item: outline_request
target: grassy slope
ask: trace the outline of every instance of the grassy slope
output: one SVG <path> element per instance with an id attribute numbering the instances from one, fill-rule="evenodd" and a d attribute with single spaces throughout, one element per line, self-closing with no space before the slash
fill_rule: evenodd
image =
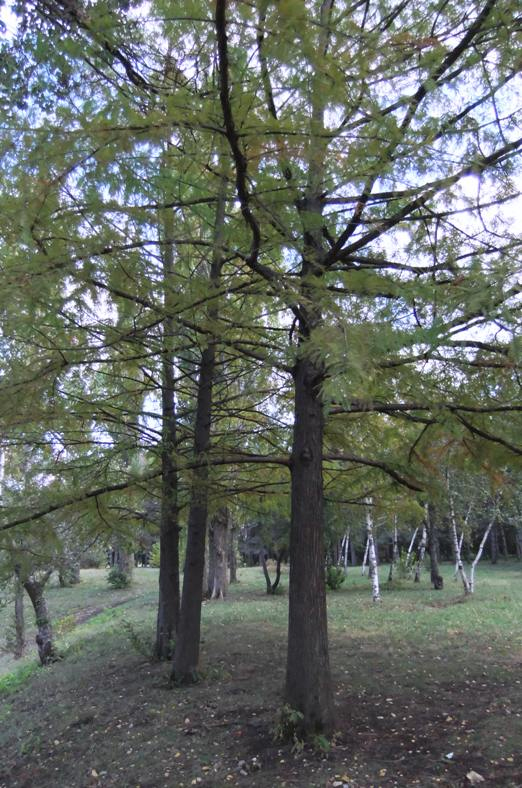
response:
<path id="1" fill-rule="evenodd" d="M 326 786 L 343 780 L 353 786 L 470 785 L 465 775 L 473 768 L 491 785 L 522 786 L 522 767 L 519 756 L 522 733 L 522 571 L 521 565 L 480 566 L 476 597 L 463 603 L 460 588 L 452 579 L 452 567 L 445 567 L 445 590 L 429 591 L 427 575 L 419 587 L 407 582 L 383 593 L 382 605 L 372 605 L 368 580 L 353 569 L 341 591 L 329 595 L 330 628 L 339 734 L 335 748 L 325 755 L 297 745 L 296 752 L 274 743 L 269 732 L 282 702 L 286 625 L 286 596 L 267 597 L 259 569 L 243 570 L 227 601 L 204 604 L 203 656 L 204 682 L 191 689 L 167 690 L 168 667 L 150 662 L 146 652 L 153 634 L 157 576 L 156 570 L 137 570 L 131 590 L 107 591 L 103 571 L 84 571 L 79 588 L 49 590 L 49 603 L 63 633 L 60 643 L 66 659 L 46 670 L 33 670 L 34 656 L 27 658 L 22 669 L 32 674 L 16 688 L 11 663 L 4 657 L 0 682 L 0 786 L 150 786 L 278 786 Z M 91 614 L 106 609 L 74 627 L 81 610 Z M 238 763 L 244 759 L 249 775 L 241 775 Z"/>

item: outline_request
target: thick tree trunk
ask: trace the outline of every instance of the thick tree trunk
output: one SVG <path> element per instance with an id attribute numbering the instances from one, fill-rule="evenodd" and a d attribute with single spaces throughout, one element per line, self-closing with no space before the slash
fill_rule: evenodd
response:
<path id="1" fill-rule="evenodd" d="M 303 714 L 303 727 L 306 732 L 331 732 L 333 724 L 333 703 L 328 650 L 327 619 L 324 562 L 324 533 L 322 456 L 324 421 L 319 391 L 323 376 L 310 359 L 304 357 L 297 360 L 294 372 L 295 392 L 295 416 L 292 457 L 290 561 L 288 643 L 286 679 L 286 699 L 289 705 Z"/>
<path id="2" fill-rule="evenodd" d="M 51 573 L 47 572 L 43 580 L 37 581 L 35 577 L 31 576 L 24 581 L 24 587 L 28 594 L 31 600 L 35 614 L 37 629 L 36 642 L 40 661 L 43 666 L 51 663 L 56 660 L 56 656 L 53 639 L 53 633 L 48 608 L 47 602 L 44 595 L 44 587 Z"/>
<path id="3" fill-rule="evenodd" d="M 440 573 L 439 562 L 439 557 L 440 553 L 439 542 L 437 518 L 437 513 L 434 505 L 430 503 L 427 509 L 428 536 L 429 542 L 430 566 L 430 574 L 432 584 L 435 590 L 442 590 L 443 586 L 443 579 Z"/>
<path id="4" fill-rule="evenodd" d="M 224 599 L 227 593 L 227 560 L 228 538 L 228 527 L 229 523 L 228 510 L 226 507 L 221 507 L 211 519 L 209 530 L 209 567 L 208 588 L 211 599 Z"/>
<path id="5" fill-rule="evenodd" d="M 20 571 L 16 567 L 14 575 L 14 612 L 15 640 L 13 654 L 14 658 L 18 659 L 23 656 L 25 645 L 25 626 L 24 615 L 23 586 L 20 577 Z"/>

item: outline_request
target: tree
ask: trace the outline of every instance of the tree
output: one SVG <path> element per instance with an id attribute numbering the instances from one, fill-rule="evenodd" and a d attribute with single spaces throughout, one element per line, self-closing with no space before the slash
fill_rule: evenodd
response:
<path id="1" fill-rule="evenodd" d="M 304 732 L 332 730 L 334 714 L 328 658 L 324 573 L 324 479 L 355 478 L 356 498 L 377 498 L 399 484 L 416 493 L 428 488 L 435 472 L 431 446 L 452 437 L 472 455 L 498 465 L 520 456 L 520 447 L 507 428 L 505 413 L 518 413 L 515 256 L 519 243 L 509 226 L 509 207 L 518 194 L 512 175 L 520 146 L 507 96 L 518 69 L 511 0 L 487 0 L 464 10 L 456 3 L 425 2 L 413 11 L 409 4 L 352 7 L 343 0 L 240 4 L 217 0 L 214 17 L 208 5 L 196 2 L 190 20 L 175 2 L 166 16 L 154 2 L 138 25 L 127 10 L 50 0 L 26 7 L 36 21 L 21 50 L 35 69 L 12 69 L 21 51 L 9 52 L 10 80 L 17 79 L 21 107 L 10 110 L 11 128 L 2 133 L 9 166 L 3 176 L 4 246 L 9 249 L 3 307 L 11 316 L 17 347 L 43 345 L 41 403 L 60 385 L 54 416 L 68 434 L 92 444 L 93 422 L 130 420 L 145 445 L 151 434 L 129 389 L 157 393 L 158 359 L 165 350 L 158 327 L 169 314 L 187 342 L 176 349 L 179 373 L 185 366 L 195 428 L 181 415 L 176 469 L 196 506 L 189 517 L 187 591 L 181 608 L 177 675 L 192 676 L 197 669 L 200 601 L 208 470 L 219 463 L 256 468 L 271 463 L 291 470 L 291 510 L 289 617 L 286 699 L 303 717 Z M 244 434 L 253 409 L 210 400 L 217 343 L 227 350 L 222 369 L 247 371 L 258 363 L 278 370 L 267 377 L 270 401 L 259 408 L 268 423 L 281 411 L 281 424 L 265 439 Z M 162 301 L 160 249 L 168 243 L 153 236 L 151 214 L 167 208 L 154 163 L 161 160 L 167 129 L 173 151 L 171 208 L 176 207 L 176 297 L 167 309 Z M 98 500 L 152 481 L 162 473 L 152 452 L 146 473 L 125 475 L 112 461 L 117 451 L 114 445 L 84 452 L 84 468 L 101 455 L 106 472 L 102 486 L 92 469 L 86 484 L 67 500 Z M 231 160 L 222 246 L 208 235 L 216 226 L 217 180 L 223 175 L 223 143 Z M 8 367 L 21 392 L 35 391 L 29 364 L 19 356 Z M 233 414 L 241 433 L 210 436 L 208 425 Z M 44 343 L 27 319 L 32 298 L 50 330 Z M 198 275 L 219 248 L 221 289 L 211 277 Z M 104 394 L 98 399 L 75 379 L 76 370 L 85 369 Z M 86 297 L 93 299 L 117 313 L 104 322 Z M 49 47 L 48 30 L 68 43 L 54 51 Z M 114 390 L 100 384 L 102 364 L 110 373 Z M 26 319 L 14 314 L 10 298 L 20 299 Z M 169 79 L 165 80 L 166 51 L 174 53 Z M 31 511 L 29 519 L 49 510 L 50 503 Z M 39 289 L 42 271 L 49 275 L 45 291 Z M 50 83 L 40 63 L 53 66 Z M 21 271 L 29 283 L 17 293 Z M 219 322 L 210 315 L 219 299 Z M 73 410 L 64 390 L 75 394 Z"/>

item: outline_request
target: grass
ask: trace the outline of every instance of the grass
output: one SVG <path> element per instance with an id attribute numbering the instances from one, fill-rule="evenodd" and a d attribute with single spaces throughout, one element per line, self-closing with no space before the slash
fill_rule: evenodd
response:
<path id="1" fill-rule="evenodd" d="M 332 747 L 284 746 L 274 741 L 271 732 L 282 706 L 287 610 L 287 595 L 267 596 L 259 568 L 242 570 L 226 601 L 203 603 L 202 682 L 195 687 L 168 690 L 169 667 L 150 660 L 157 594 L 157 569 L 139 569 L 130 589 L 108 590 L 104 571 L 86 570 L 80 585 L 69 589 L 50 588 L 48 597 L 64 659 L 46 669 L 38 669 L 33 652 L 17 664 L 4 655 L 0 669 L 0 788 L 15 786 L 139 786 L 145 788 L 234 785 L 322 787 L 344 784 L 352 786 L 470 786 L 466 775 L 473 769 L 494 786 L 522 786 L 522 767 L 519 754 L 522 733 L 522 567 L 518 563 L 479 566 L 475 597 L 464 600 L 451 566 L 444 566 L 445 590 L 431 591 L 427 572 L 419 585 L 406 581 L 382 584 L 382 603 L 372 604 L 369 581 L 353 568 L 341 589 L 328 594 L 332 670 L 339 732 Z"/>

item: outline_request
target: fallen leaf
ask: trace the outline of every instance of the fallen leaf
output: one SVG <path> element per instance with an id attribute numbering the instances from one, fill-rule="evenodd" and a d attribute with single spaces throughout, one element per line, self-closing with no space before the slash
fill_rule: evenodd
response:
<path id="1" fill-rule="evenodd" d="M 472 770 L 466 774 L 466 779 L 474 786 L 486 781 L 485 780 L 485 779 L 482 775 Z"/>

